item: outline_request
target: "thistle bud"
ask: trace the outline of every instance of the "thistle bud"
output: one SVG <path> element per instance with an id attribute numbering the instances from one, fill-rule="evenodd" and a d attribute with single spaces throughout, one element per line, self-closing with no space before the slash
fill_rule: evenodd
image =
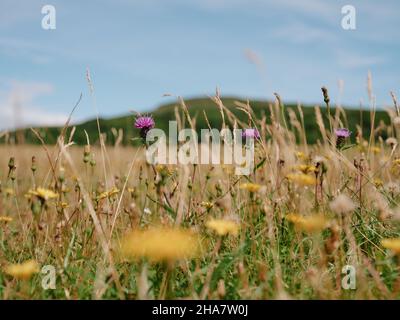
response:
<path id="1" fill-rule="evenodd" d="M 89 162 L 90 160 L 90 145 L 86 145 L 84 148 L 83 161 L 85 164 Z"/>
<path id="2" fill-rule="evenodd" d="M 324 100 L 325 103 L 328 104 L 329 104 L 330 100 L 328 93 L 328 89 L 326 87 L 322 87 L 321 89 L 323 94 Z"/>
<path id="3" fill-rule="evenodd" d="M 14 157 L 10 157 L 8 165 L 10 171 L 14 169 L 15 169 L 15 159 Z"/>
<path id="4" fill-rule="evenodd" d="M 35 156 L 32 156 L 31 167 L 32 174 L 33 173 L 35 173 L 37 171 L 36 158 Z"/>
<path id="5" fill-rule="evenodd" d="M 96 165 L 96 160 L 94 159 L 94 155 L 92 154 L 90 159 L 90 163 L 89 163 L 91 167 L 95 167 Z"/>
<path id="6" fill-rule="evenodd" d="M 59 176 L 59 178 L 58 178 L 61 183 L 65 181 L 65 170 L 62 166 L 60 169 Z"/>

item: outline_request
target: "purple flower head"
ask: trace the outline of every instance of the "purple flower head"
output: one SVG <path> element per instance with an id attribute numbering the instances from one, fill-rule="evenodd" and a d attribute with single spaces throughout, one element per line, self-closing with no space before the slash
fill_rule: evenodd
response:
<path id="1" fill-rule="evenodd" d="M 135 128 L 140 129 L 140 135 L 144 141 L 146 138 L 146 136 L 149 130 L 150 130 L 155 127 L 155 123 L 152 117 L 150 116 L 138 116 L 135 121 L 134 126 Z"/>
<path id="2" fill-rule="evenodd" d="M 257 129 L 253 128 L 247 128 L 249 129 L 244 129 L 242 133 L 242 137 L 245 138 L 254 138 L 259 139 L 260 137 L 259 131 Z"/>
<path id="3" fill-rule="evenodd" d="M 148 130 L 152 129 L 155 125 L 155 123 L 152 117 L 150 116 L 141 116 L 137 117 L 134 124 L 135 128 L 141 129 L 142 130 L 144 129 L 148 131 Z"/>
<path id="4" fill-rule="evenodd" d="M 340 129 L 335 129 L 335 133 L 338 138 L 346 138 L 350 137 L 351 133 L 347 128 L 338 128 Z"/>

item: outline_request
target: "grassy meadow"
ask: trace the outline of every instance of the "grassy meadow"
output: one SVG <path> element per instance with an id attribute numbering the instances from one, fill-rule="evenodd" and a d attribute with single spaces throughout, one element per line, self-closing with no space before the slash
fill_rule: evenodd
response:
<path id="1" fill-rule="evenodd" d="M 136 131 L 113 133 L 115 140 L 99 143 L 97 128 L 89 132 L 87 139 L 80 127 L 59 131 L 58 140 L 48 141 L 44 135 L 37 145 L 15 143 L 2 137 L 0 150 L 0 299 L 360 299 L 400 299 L 400 156 L 398 145 L 400 134 L 400 117 L 396 102 L 387 112 L 364 110 L 362 118 L 359 110 L 347 111 L 339 107 L 330 109 L 329 100 L 325 97 L 328 108 L 310 108 L 305 115 L 301 107 L 286 108 L 278 96 L 275 102 L 253 108 L 250 102 L 233 103 L 228 108 L 218 96 L 212 99 L 212 119 L 207 118 L 208 113 L 194 111 L 183 102 L 174 105 L 174 117 L 183 128 L 191 123 L 198 129 L 207 127 L 209 123 L 219 129 L 224 127 L 257 128 L 261 137 L 255 141 L 255 168 L 250 176 L 235 176 L 233 167 L 228 165 L 149 165 L 145 159 L 145 147 L 136 141 L 135 146 L 129 145 L 132 138 L 139 138 Z M 353 266 L 355 273 L 355 287 L 350 289 L 342 284 L 344 266 Z M 47 276 L 43 266 L 54 266 L 55 282 L 53 287 L 45 289 Z M 352 135 L 340 143 L 334 129 L 349 127 Z M 156 127 L 168 118 L 155 116 Z M 100 123 L 100 133 L 110 135 L 110 128 L 103 128 Z M 85 137 L 75 146 L 75 136 Z M 134 117 L 128 120 L 133 128 Z"/>

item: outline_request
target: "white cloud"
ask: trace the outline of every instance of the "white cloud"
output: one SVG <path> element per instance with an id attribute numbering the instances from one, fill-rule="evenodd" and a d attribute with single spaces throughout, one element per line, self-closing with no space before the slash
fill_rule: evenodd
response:
<path id="1" fill-rule="evenodd" d="M 286 41 L 290 42 L 294 44 L 307 44 L 315 42 L 325 41 L 331 43 L 336 39 L 334 33 L 330 32 L 326 29 L 314 27 L 300 22 L 294 22 L 291 24 L 282 26 L 275 29 L 270 32 L 271 36 L 282 41 Z"/>
<path id="2" fill-rule="evenodd" d="M 336 55 L 336 59 L 339 65 L 344 68 L 370 68 L 375 65 L 384 63 L 387 60 L 381 56 L 373 56 L 365 54 L 357 53 L 351 51 L 337 50 L 335 54 Z"/>
<path id="3" fill-rule="evenodd" d="M 16 25 L 35 18 L 39 16 L 40 18 L 40 11 L 39 1 L 12 0 L 1 0 L 0 5 L 0 27 L 12 27 Z"/>
<path id="4" fill-rule="evenodd" d="M 0 129 L 14 129 L 15 127 L 40 126 L 63 125 L 67 119 L 67 115 L 59 112 L 49 112 L 39 105 L 37 105 L 35 100 L 41 96 L 50 94 L 53 92 L 53 88 L 49 83 L 29 82 L 22 82 L 13 80 L 9 81 L 0 81 L 0 111 L 1 115 L 0 120 Z"/>

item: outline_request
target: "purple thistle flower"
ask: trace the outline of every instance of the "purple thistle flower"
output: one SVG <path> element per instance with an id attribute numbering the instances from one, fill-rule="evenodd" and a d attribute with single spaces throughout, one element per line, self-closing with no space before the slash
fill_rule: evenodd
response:
<path id="1" fill-rule="evenodd" d="M 135 128 L 142 129 L 148 129 L 148 130 L 154 127 L 155 123 L 152 117 L 150 116 L 140 116 L 138 117 L 137 117 L 134 124 Z"/>
<path id="2" fill-rule="evenodd" d="M 140 129 L 140 135 L 144 140 L 146 137 L 147 133 L 150 129 L 154 128 L 155 124 L 155 123 L 152 117 L 150 116 L 138 116 L 135 121 L 134 126 L 135 128 Z"/>
<path id="3" fill-rule="evenodd" d="M 340 129 L 335 129 L 335 133 L 338 138 L 346 138 L 350 137 L 351 133 L 351 131 L 350 131 L 346 128 L 338 128 Z"/>
<path id="4" fill-rule="evenodd" d="M 340 149 L 345 145 L 345 140 L 350 137 L 351 133 L 347 128 L 338 128 L 340 129 L 335 129 L 334 131 L 337 138 L 336 141 L 336 146 L 339 150 Z"/>
<path id="5" fill-rule="evenodd" d="M 259 131 L 257 129 L 253 128 L 247 128 L 249 129 L 244 129 L 244 131 L 242 133 L 242 137 L 245 138 L 252 138 L 259 139 L 260 137 Z"/>

